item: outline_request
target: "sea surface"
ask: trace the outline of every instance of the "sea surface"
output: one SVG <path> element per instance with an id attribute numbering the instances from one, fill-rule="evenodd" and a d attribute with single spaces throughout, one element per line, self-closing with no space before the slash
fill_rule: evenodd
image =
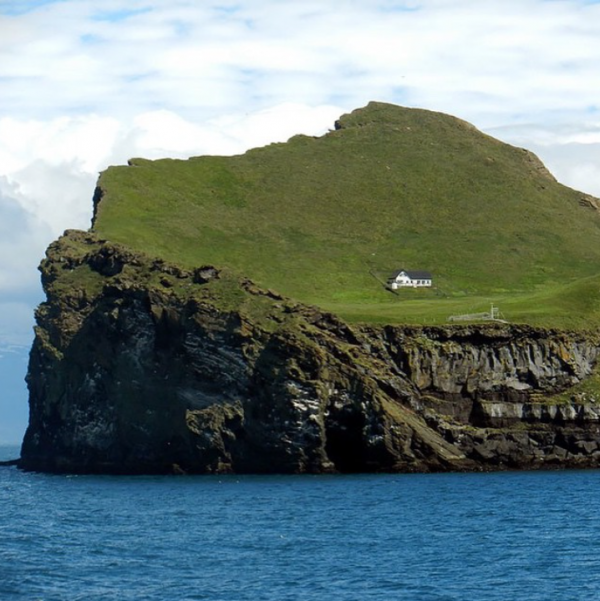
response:
<path id="1" fill-rule="evenodd" d="M 600 471 L 469 474 L 231 477 L 112 477 L 64 476 L 23 473 L 12 467 L 0 469 L 0 601 L 85 600 L 336 601 L 396 600 L 441 601 L 567 601 L 600 599 Z M 18 448 L 0 448 L 0 460 L 17 456 Z"/>

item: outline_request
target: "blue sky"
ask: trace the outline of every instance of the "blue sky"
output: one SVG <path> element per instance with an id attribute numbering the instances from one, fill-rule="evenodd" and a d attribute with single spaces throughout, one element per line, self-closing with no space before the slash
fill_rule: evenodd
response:
<path id="1" fill-rule="evenodd" d="M 27 413 L 24 378 L 27 352 L 32 340 L 33 309 L 42 298 L 37 267 L 46 246 L 66 228 L 89 228 L 92 192 L 99 171 L 134 156 L 153 158 L 236 153 L 301 133 L 317 135 L 326 131 L 340 114 L 377 100 L 453 113 L 500 139 L 535 150 L 562 182 L 600 196 L 600 5 L 583 0 L 245 0 L 101 0 L 0 0 L 0 363 L 0 443 L 21 440 Z"/>
<path id="2" fill-rule="evenodd" d="M 0 14 L 13 15 L 22 15 L 37 9 L 45 5 L 55 3 L 55 0 L 0 0 Z"/>

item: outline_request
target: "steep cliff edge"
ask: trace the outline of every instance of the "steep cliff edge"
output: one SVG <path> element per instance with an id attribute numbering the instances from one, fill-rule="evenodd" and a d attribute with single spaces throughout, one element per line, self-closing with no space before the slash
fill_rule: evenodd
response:
<path id="1" fill-rule="evenodd" d="M 40 271 L 48 300 L 39 307 L 29 370 L 30 421 L 22 449 L 21 468 L 29 470 L 84 473 L 221 473 L 413 471 L 596 466 L 600 459 L 600 406 L 593 397 L 568 392 L 592 374 L 599 352 L 598 334 L 535 329 L 527 326 L 490 325 L 441 327 L 350 326 L 332 314 L 284 297 L 211 265 L 186 269 L 103 240 L 94 234 L 70 231 L 49 247 Z"/>

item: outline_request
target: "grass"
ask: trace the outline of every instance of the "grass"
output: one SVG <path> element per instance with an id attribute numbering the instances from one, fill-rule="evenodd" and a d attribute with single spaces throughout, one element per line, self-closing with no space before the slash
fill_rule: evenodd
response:
<path id="1" fill-rule="evenodd" d="M 103 237 L 190 267 L 205 264 L 222 265 L 293 298 L 324 307 L 354 321 L 405 323 L 445 323 L 448 315 L 486 310 L 493 301 L 509 320 L 556 327 L 592 327 L 600 323 L 598 296 L 600 265 L 600 213 L 580 205 L 582 194 L 556 183 L 533 155 L 484 135 L 465 122 L 438 113 L 374 103 L 341 118 L 339 129 L 319 138 L 296 136 L 284 144 L 274 144 L 232 157 L 202 156 L 185 161 L 134 159 L 128 167 L 112 167 L 102 174 L 99 183 L 104 192 L 93 228 Z M 398 268 L 429 270 L 434 274 L 435 289 L 391 294 L 379 283 Z"/>
<path id="2" fill-rule="evenodd" d="M 507 292 L 484 296 L 475 294 L 471 295 L 442 297 L 436 296 L 436 291 L 414 290 L 401 291 L 397 296 L 390 295 L 383 302 L 367 304 L 355 301 L 323 303 L 324 308 L 336 312 L 343 318 L 351 322 L 370 322 L 396 324 L 409 323 L 425 325 L 449 323 L 448 316 L 488 312 L 491 304 L 500 308 L 502 318 L 512 323 L 522 323 L 537 326 L 579 330 L 593 328 L 600 324 L 600 276 L 590 276 L 566 284 L 541 286 L 533 292 Z"/>

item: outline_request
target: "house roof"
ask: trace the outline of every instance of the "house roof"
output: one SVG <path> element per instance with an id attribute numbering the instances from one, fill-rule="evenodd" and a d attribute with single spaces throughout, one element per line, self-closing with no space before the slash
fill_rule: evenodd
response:
<path id="1" fill-rule="evenodd" d="M 405 273 L 409 278 L 413 279 L 432 279 L 432 275 L 429 271 L 411 270 L 400 269 L 392 273 L 391 279 L 394 279 L 400 275 L 400 274 Z"/>

